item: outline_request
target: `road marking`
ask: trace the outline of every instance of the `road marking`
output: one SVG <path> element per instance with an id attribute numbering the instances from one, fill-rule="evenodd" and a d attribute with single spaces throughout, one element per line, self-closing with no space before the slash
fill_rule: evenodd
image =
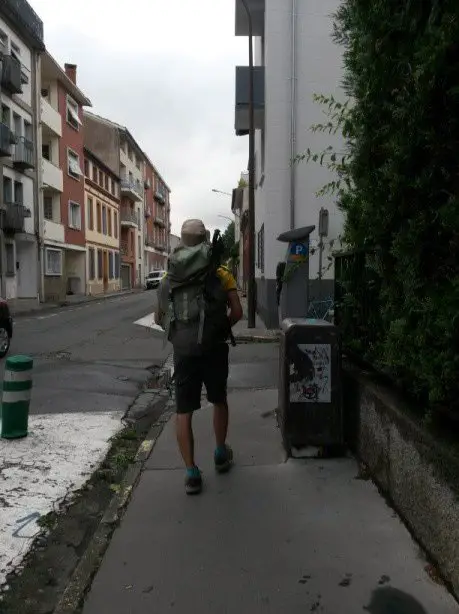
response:
<path id="1" fill-rule="evenodd" d="M 152 313 L 134 322 L 134 324 L 157 331 L 161 333 L 164 333 L 164 329 L 159 326 L 155 321 L 155 313 Z"/>
<path id="2" fill-rule="evenodd" d="M 38 320 L 43 320 L 48 319 L 54 317 L 58 315 L 58 313 L 52 313 L 54 314 L 50 314 L 42 316 L 37 317 Z M 31 321 L 29 320 L 22 320 L 25 321 Z"/>

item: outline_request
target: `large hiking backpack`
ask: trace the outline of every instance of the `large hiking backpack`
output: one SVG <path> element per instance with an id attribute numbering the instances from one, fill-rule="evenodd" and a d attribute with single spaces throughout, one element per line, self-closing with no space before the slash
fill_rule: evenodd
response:
<path id="1" fill-rule="evenodd" d="M 226 341 L 229 335 L 230 329 L 227 313 L 227 295 L 217 274 L 218 264 L 216 260 L 214 244 L 203 243 L 193 247 L 178 246 L 170 256 L 167 277 L 169 298 L 168 329 L 168 338 L 177 354 L 190 356 L 199 355 L 219 343 Z"/>

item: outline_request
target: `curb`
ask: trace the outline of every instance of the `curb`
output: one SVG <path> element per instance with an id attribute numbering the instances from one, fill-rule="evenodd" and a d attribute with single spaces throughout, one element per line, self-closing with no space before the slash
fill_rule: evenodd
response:
<path id="1" fill-rule="evenodd" d="M 47 304 L 40 303 L 41 307 L 34 308 L 24 311 L 15 312 L 12 308 L 11 312 L 13 319 L 19 319 L 23 317 L 28 317 L 35 314 L 46 313 L 69 307 L 84 305 L 92 302 L 101 301 L 107 301 L 111 299 L 117 298 L 134 294 L 141 293 L 141 289 L 134 289 L 136 290 L 124 291 L 115 294 L 95 296 L 89 296 L 82 300 L 77 302 L 67 301 L 63 301 L 47 305 Z"/>
<path id="2" fill-rule="evenodd" d="M 119 490 L 113 497 L 102 518 L 98 527 L 76 567 L 65 590 L 52 614 L 74 614 L 78 612 L 84 598 L 100 565 L 113 533 L 121 518 L 130 500 L 131 495 L 140 478 L 144 464 L 151 454 L 160 435 L 173 414 L 171 401 L 163 395 L 159 395 L 158 403 L 164 402 L 164 412 L 150 429 L 146 438 L 138 448 L 134 462 L 127 470 Z"/>
<path id="3" fill-rule="evenodd" d="M 272 335 L 255 335 L 245 334 L 235 335 L 235 339 L 236 343 L 278 343 L 280 339 L 280 332 Z"/>

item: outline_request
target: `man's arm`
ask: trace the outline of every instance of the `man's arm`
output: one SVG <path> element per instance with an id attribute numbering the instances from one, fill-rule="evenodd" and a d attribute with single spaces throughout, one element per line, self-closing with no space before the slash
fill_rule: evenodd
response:
<path id="1" fill-rule="evenodd" d="M 228 291 L 229 318 L 231 327 L 233 327 L 236 323 L 242 319 L 243 315 L 243 311 L 239 296 L 237 290 L 233 289 Z"/>

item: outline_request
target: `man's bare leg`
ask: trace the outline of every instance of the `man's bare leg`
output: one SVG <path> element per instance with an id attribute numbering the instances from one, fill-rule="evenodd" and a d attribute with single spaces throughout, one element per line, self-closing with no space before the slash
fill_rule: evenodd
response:
<path id="1" fill-rule="evenodd" d="M 192 427 L 192 422 L 193 412 L 185 413 L 177 414 L 176 421 L 176 432 L 179 449 L 187 469 L 191 469 L 195 467 L 194 454 L 194 439 Z"/>
<path id="2" fill-rule="evenodd" d="M 176 430 L 178 446 L 186 467 L 186 478 L 185 487 L 187 494 L 191 495 L 200 493 L 202 489 L 202 481 L 201 474 L 198 468 L 195 464 L 194 455 L 194 439 L 192 427 L 192 412 L 188 413 L 181 413 L 177 414 L 176 423 Z"/>
<path id="3" fill-rule="evenodd" d="M 228 430 L 229 416 L 229 410 L 227 400 L 223 402 L 214 404 L 214 429 L 216 442 L 215 461 L 215 465 L 218 472 L 223 473 L 227 471 L 231 468 L 233 456 L 232 450 L 227 446 L 226 442 Z"/>

